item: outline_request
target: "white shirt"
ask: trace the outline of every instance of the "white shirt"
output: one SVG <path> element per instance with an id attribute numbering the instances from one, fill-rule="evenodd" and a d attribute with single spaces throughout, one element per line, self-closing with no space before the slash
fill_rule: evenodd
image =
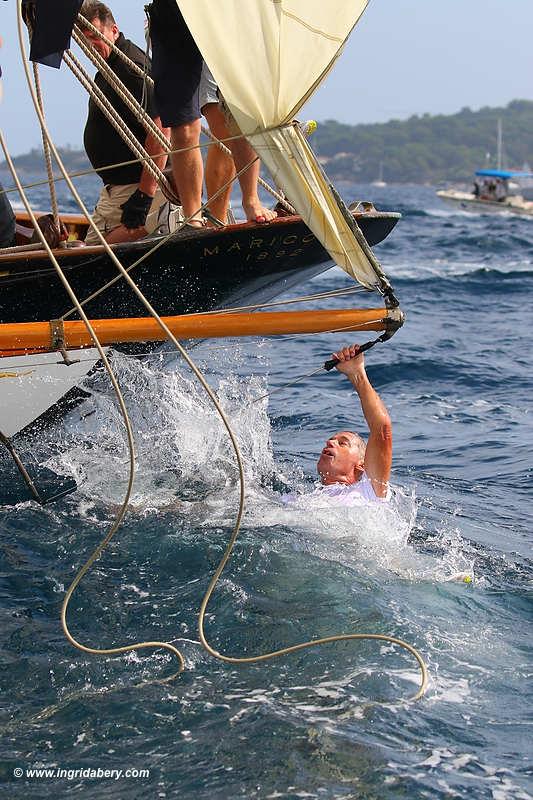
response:
<path id="1" fill-rule="evenodd" d="M 326 505 L 345 506 L 350 507 L 364 505 L 375 502 L 379 503 L 388 502 L 391 497 L 391 491 L 389 486 L 384 497 L 378 497 L 375 493 L 371 482 L 366 473 L 363 473 L 359 481 L 349 485 L 340 483 L 326 485 L 320 484 L 309 494 L 299 495 L 292 493 L 283 496 L 282 501 L 286 504 L 291 504 L 301 500 L 311 500 L 313 504 L 324 499 Z"/>

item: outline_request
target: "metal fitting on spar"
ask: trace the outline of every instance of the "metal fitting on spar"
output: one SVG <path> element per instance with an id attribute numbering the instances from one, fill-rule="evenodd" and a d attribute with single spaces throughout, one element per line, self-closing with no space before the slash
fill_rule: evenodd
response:
<path id="1" fill-rule="evenodd" d="M 386 326 L 386 330 L 394 332 L 403 326 L 405 319 L 405 314 L 399 307 L 395 307 L 387 310 L 387 314 L 384 322 Z"/>

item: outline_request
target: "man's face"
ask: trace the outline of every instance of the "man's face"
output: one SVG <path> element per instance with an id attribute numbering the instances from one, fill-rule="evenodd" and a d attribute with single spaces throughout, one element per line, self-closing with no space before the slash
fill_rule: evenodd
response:
<path id="1" fill-rule="evenodd" d="M 84 36 L 102 57 L 106 60 L 108 59 L 111 53 L 111 47 L 98 37 L 98 36 L 93 32 L 84 28 L 83 33 Z M 97 28 L 106 38 L 113 42 L 115 42 L 119 35 L 119 29 L 115 23 L 102 23 L 98 17 L 96 17 L 90 21 L 93 26 Z"/>
<path id="2" fill-rule="evenodd" d="M 331 436 L 327 441 L 319 457 L 317 464 L 317 469 L 323 484 L 329 484 L 339 482 L 353 484 L 360 476 L 364 469 L 364 458 L 360 446 L 360 440 L 348 431 L 341 431 Z"/>

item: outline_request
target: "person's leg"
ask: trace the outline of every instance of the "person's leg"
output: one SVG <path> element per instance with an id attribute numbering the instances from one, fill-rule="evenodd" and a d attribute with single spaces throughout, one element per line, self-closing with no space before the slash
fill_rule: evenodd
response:
<path id="1" fill-rule="evenodd" d="M 201 224 L 200 212 L 203 180 L 203 162 L 199 147 L 201 127 L 200 118 L 199 88 L 202 71 L 203 59 L 188 29 L 177 4 L 172 0 L 156 0 L 152 5 L 150 31 L 152 46 L 152 76 L 154 80 L 155 103 L 163 126 L 171 128 L 171 149 L 179 151 L 171 155 L 173 177 L 180 197 L 185 218 L 196 217 L 196 226 Z"/>
<path id="2" fill-rule="evenodd" d="M 232 180 L 235 175 L 235 165 L 232 157 L 226 153 L 213 142 L 208 149 L 205 171 L 205 179 L 209 209 L 212 214 L 226 225 L 232 187 Z M 209 103 L 202 108 L 202 112 L 207 121 L 211 133 L 219 140 L 225 140 L 229 135 L 223 113 L 217 103 Z M 211 200 L 211 198 L 221 190 L 219 194 Z"/>
<path id="3" fill-rule="evenodd" d="M 97 228 L 110 243 L 131 240 L 121 222 L 122 209 L 121 204 L 127 201 L 136 188 L 138 184 L 129 184 L 127 185 L 107 185 L 102 188 L 98 201 L 92 216 L 94 222 Z M 90 225 L 85 238 L 85 244 L 89 246 L 100 245 L 100 240 Z M 120 229 L 123 229 L 122 235 Z"/>
<path id="4" fill-rule="evenodd" d="M 263 206 L 259 198 L 257 189 L 260 169 L 260 162 L 254 150 L 245 137 L 232 140 L 228 143 L 232 152 L 237 172 L 250 163 L 250 166 L 239 177 L 242 195 L 242 204 L 247 220 L 264 223 L 273 219 L 277 216 L 276 212 Z"/>
<path id="5" fill-rule="evenodd" d="M 145 226 L 134 230 L 129 230 L 121 223 L 122 211 L 122 206 L 138 187 L 137 183 L 127 185 L 105 186 L 102 190 L 96 207 L 92 215 L 94 222 L 109 244 L 135 241 L 146 236 L 154 230 L 157 222 L 157 213 L 161 205 L 166 201 L 160 189 L 157 191 L 148 214 Z M 89 246 L 100 245 L 100 241 L 93 229 L 89 227 L 84 243 Z"/>
<path id="6" fill-rule="evenodd" d="M 192 217 L 191 224 L 201 225 L 201 214 L 199 210 L 202 205 L 203 163 L 199 145 L 201 126 L 200 118 L 191 122 L 176 126 L 171 128 L 171 138 L 172 150 L 178 150 L 171 157 L 173 175 L 179 194 L 185 218 Z"/>

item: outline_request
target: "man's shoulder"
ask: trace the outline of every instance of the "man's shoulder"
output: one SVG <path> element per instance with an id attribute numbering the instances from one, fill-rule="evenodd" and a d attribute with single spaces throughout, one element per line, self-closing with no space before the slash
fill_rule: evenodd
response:
<path id="1" fill-rule="evenodd" d="M 132 41 L 126 38 L 121 34 L 115 43 L 116 47 L 122 51 L 126 56 L 138 66 L 144 69 L 147 64 L 149 72 L 151 65 L 150 60 L 144 51 Z M 115 57 L 113 66 L 116 71 L 134 72 L 133 68 L 115 54 Z"/>

